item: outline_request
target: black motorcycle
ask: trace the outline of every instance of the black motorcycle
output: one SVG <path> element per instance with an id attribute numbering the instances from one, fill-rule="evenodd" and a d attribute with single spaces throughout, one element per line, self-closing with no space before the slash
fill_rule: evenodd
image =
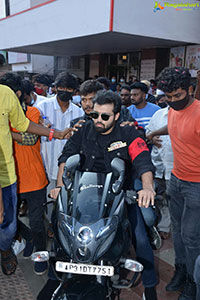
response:
<path id="1" fill-rule="evenodd" d="M 52 300 L 90 300 L 119 299 L 120 290 L 123 288 L 129 288 L 133 286 L 139 274 L 143 269 L 143 265 L 127 257 L 131 246 L 131 231 L 126 211 L 126 196 L 122 188 L 124 180 L 125 168 L 124 162 L 120 159 L 116 158 L 111 162 L 112 172 L 107 174 L 90 172 L 82 172 L 77 170 L 80 160 L 80 155 L 74 155 L 67 160 L 63 178 L 64 185 L 58 197 L 52 219 L 54 234 L 53 250 L 50 254 L 50 262 L 55 270 L 55 276 L 60 279 L 60 284 L 53 294 Z M 33 254 L 37 261 L 45 259 L 45 252 Z M 134 272 L 131 280 L 127 280 L 124 276 L 127 270 Z"/>

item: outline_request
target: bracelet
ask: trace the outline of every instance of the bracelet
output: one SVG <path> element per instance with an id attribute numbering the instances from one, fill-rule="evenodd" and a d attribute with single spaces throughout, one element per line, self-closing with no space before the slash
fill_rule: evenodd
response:
<path id="1" fill-rule="evenodd" d="M 53 136 L 55 129 L 50 129 L 49 136 L 49 140 L 50 142 L 53 138 Z"/>
<path id="2" fill-rule="evenodd" d="M 56 188 L 62 188 L 62 186 L 56 186 Z"/>

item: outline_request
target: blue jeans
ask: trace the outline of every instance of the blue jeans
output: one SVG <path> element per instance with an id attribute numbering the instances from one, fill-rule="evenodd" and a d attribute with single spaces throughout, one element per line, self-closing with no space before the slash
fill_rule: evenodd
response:
<path id="1" fill-rule="evenodd" d="M 3 224 L 0 225 L 0 249 L 4 251 L 8 250 L 11 246 L 14 237 L 16 232 L 17 226 L 17 217 L 16 219 L 17 211 L 17 200 L 16 187 L 16 183 L 12 184 L 12 185 L 2 188 L 2 195 L 4 207 L 4 217 Z"/>
<path id="2" fill-rule="evenodd" d="M 131 226 L 132 232 L 133 243 L 136 253 L 136 257 L 139 262 L 144 266 L 144 269 L 142 273 L 142 279 L 144 287 L 154 287 L 157 283 L 156 275 L 154 267 L 154 258 L 152 249 L 147 235 L 144 222 L 142 217 L 141 212 L 137 204 L 133 204 L 128 206 L 128 215 Z"/>
<path id="3" fill-rule="evenodd" d="M 199 255 L 196 260 L 194 271 L 194 280 L 196 284 L 197 290 L 196 296 L 196 300 L 199 300 L 200 298 L 200 255 Z"/>
<path id="4" fill-rule="evenodd" d="M 171 218 L 172 226 L 172 233 L 175 252 L 175 263 L 185 264 L 189 275 L 193 276 L 194 266 L 196 259 L 200 252 L 200 182 L 194 182 L 184 181 L 179 179 L 172 174 L 170 181 L 169 192 L 169 206 Z"/>
<path id="5" fill-rule="evenodd" d="M 150 206 L 148 208 L 142 207 L 140 207 L 141 212 L 144 219 L 145 223 L 148 227 L 152 227 L 155 223 L 156 219 L 156 217 L 154 209 Z M 136 178 L 134 182 L 134 190 L 138 191 L 142 189 L 142 183 L 140 179 Z"/>

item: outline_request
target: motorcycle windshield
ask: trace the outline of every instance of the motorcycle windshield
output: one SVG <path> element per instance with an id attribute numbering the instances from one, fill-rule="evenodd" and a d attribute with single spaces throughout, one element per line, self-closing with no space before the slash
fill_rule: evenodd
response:
<path id="1" fill-rule="evenodd" d="M 79 180 L 75 185 L 78 184 L 78 189 L 74 185 L 74 191 L 77 195 L 73 195 L 73 205 L 76 205 L 73 208 L 73 217 L 80 223 L 84 225 L 93 223 L 99 220 L 99 215 L 101 207 L 102 203 L 102 197 L 106 178 L 106 174 L 89 172 L 80 173 Z"/>

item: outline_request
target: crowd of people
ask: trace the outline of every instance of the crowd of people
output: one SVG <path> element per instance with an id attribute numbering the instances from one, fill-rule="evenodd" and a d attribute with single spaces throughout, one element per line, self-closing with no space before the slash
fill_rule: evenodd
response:
<path id="1" fill-rule="evenodd" d="M 198 72 L 196 88 L 192 85 L 189 71 L 182 67 L 164 68 L 156 80 L 147 80 L 139 81 L 131 77 L 127 84 L 122 76 L 117 83 L 115 75 L 111 79 L 100 77 L 89 79 L 80 84 L 76 76 L 67 72 L 60 73 L 52 83 L 48 76 L 37 74 L 30 80 L 25 80 L 15 73 L 6 73 L 0 79 L 0 100 L 1 106 L 0 127 L 0 246 L 2 271 L 6 275 L 12 275 L 17 267 L 17 258 L 11 246 L 16 239 L 25 239 L 24 258 L 29 258 L 34 250 L 38 251 L 47 250 L 47 239 L 54 236 L 51 223 L 53 204 L 46 209 L 44 205 L 49 199 L 49 194 L 56 199 L 63 185 L 62 176 L 67 157 L 79 153 L 83 158 L 81 168 L 88 171 L 110 172 L 110 163 L 114 157 L 120 157 L 126 162 L 127 174 L 124 189 L 138 191 L 138 205 L 129 203 L 128 216 L 132 231 L 132 242 L 135 249 L 137 260 L 143 264 L 142 280 L 144 287 L 144 300 L 157 300 L 156 287 L 158 281 L 155 271 L 153 249 L 159 249 L 162 245 L 162 240 L 167 239 L 172 235 L 175 252 L 175 270 L 173 278 L 166 287 L 167 291 L 182 291 L 178 300 L 199 300 L 199 271 L 200 240 L 198 222 L 200 206 L 200 161 L 199 157 L 200 125 L 199 119 L 200 111 L 200 72 Z M 59 283 L 53 275 L 46 262 L 34 262 L 34 274 L 43 275 L 48 269 L 49 279 L 37 298 L 48 300 Z M 29 227 L 22 222 L 20 216 L 25 214 L 28 208 Z M 154 200 L 155 195 L 159 196 L 156 202 Z M 48 228 L 44 225 L 48 222 Z"/>

